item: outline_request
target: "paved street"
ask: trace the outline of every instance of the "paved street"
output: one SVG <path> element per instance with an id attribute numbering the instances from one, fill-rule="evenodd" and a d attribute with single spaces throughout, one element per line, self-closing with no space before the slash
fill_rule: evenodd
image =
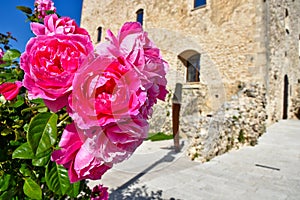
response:
<path id="1" fill-rule="evenodd" d="M 153 199 L 209 200 L 219 199 L 226 200 L 282 200 L 300 200 L 300 121 L 294 120 L 288 120 L 286 121 L 281 121 L 269 127 L 264 135 L 259 140 L 258 144 L 254 147 L 244 147 L 238 150 L 233 150 L 223 155 L 217 157 L 206 163 L 193 162 L 187 159 L 185 150 L 188 144 L 183 144 L 183 151 L 176 155 L 172 149 L 172 140 L 167 141 L 153 142 L 148 141 L 144 142 L 130 159 L 118 165 L 104 176 L 100 182 L 112 189 L 110 199 L 136 199 L 140 200 Z M 95 181 L 89 184 L 93 185 L 100 183 Z"/>

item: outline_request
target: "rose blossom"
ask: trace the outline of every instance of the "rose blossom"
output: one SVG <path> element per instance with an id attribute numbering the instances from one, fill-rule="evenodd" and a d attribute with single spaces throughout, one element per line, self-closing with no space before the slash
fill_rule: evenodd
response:
<path id="1" fill-rule="evenodd" d="M 140 110 L 144 117 L 148 118 L 152 112 L 152 107 L 157 101 L 157 99 L 164 100 L 167 93 L 166 87 L 167 81 L 165 76 L 168 68 L 168 64 L 162 58 L 159 49 L 155 47 L 155 46 L 148 37 L 147 33 L 143 31 L 142 27 L 140 23 L 134 22 L 130 22 L 123 25 L 117 37 L 110 31 L 107 32 L 108 38 L 107 36 L 108 42 L 99 44 L 96 48 L 96 52 L 101 55 L 106 55 L 106 56 L 115 58 L 122 62 L 126 61 L 131 64 L 133 70 L 136 70 L 139 74 L 141 78 L 141 90 L 147 92 L 147 99 L 143 105 Z"/>
<path id="2" fill-rule="evenodd" d="M 60 150 L 57 150 L 52 153 L 51 160 L 56 162 L 57 164 L 61 164 L 68 169 L 68 173 L 71 183 L 76 182 L 83 179 L 90 179 L 95 180 L 100 179 L 103 174 L 112 167 L 110 163 L 106 163 L 96 158 L 87 152 L 83 145 L 85 141 L 81 139 L 78 134 L 74 124 L 69 124 L 65 129 L 62 136 L 59 144 Z"/>
<path id="3" fill-rule="evenodd" d="M 106 57 L 99 56 L 89 62 L 76 73 L 73 83 L 73 87 L 71 103 L 72 112 L 70 114 L 76 124 L 79 135 L 87 140 L 84 145 L 86 150 L 92 155 L 108 163 L 118 163 L 129 157 L 142 142 L 146 138 L 148 130 L 148 123 L 140 114 L 139 110 L 146 100 L 146 93 L 140 90 L 141 80 L 135 70 L 131 70 L 131 66 L 126 62 L 121 64 L 118 60 Z"/>
<path id="4" fill-rule="evenodd" d="M 22 86 L 22 82 L 18 81 L 14 82 L 16 83 L 12 83 L 10 82 L 4 83 L 0 85 L 0 94 L 2 94 L 5 98 L 7 100 L 12 100 L 17 97 L 18 93 L 19 93 L 20 89 Z"/>
<path id="5" fill-rule="evenodd" d="M 103 185 L 99 184 L 101 185 L 96 185 L 93 189 L 91 195 L 91 200 L 108 200 L 109 196 L 108 192 L 108 188 L 107 187 L 103 187 Z"/>
<path id="6" fill-rule="evenodd" d="M 82 130 L 78 128 L 77 129 L 80 136 L 85 138 L 85 143 L 83 145 L 88 152 L 95 157 L 100 159 L 108 163 L 113 163 L 113 164 L 121 162 L 126 159 L 130 157 L 136 149 L 143 141 L 147 136 L 148 131 L 149 127 L 147 121 L 140 116 L 120 120 L 116 123 L 111 123 L 107 125 L 102 127 L 98 126 L 92 127 L 88 129 Z"/>
<path id="7" fill-rule="evenodd" d="M 47 11 L 51 11 L 56 12 L 56 7 L 55 9 L 54 4 L 52 0 L 35 0 L 35 11 L 38 15 L 38 18 L 42 19 L 43 18 L 47 15 Z"/>
<path id="8" fill-rule="evenodd" d="M 146 100 L 146 93 L 140 90 L 141 82 L 139 75 L 136 71 L 132 70 L 130 65 L 126 62 L 121 64 L 118 60 L 106 57 L 99 56 L 88 63 L 76 73 L 73 83 L 72 102 L 70 103 L 74 112 L 71 115 L 79 128 L 83 129 L 87 129 L 93 126 L 103 126 L 113 122 L 126 118 L 139 115 L 139 110 Z"/>
<path id="9" fill-rule="evenodd" d="M 61 17 L 59 18 L 56 14 L 52 14 L 46 16 L 43 24 L 34 22 L 30 23 L 31 29 L 35 35 L 51 35 L 60 34 L 65 35 L 72 34 L 76 34 L 89 36 L 88 32 L 84 29 L 79 27 L 74 20 L 68 17 Z"/>
<path id="10" fill-rule="evenodd" d="M 35 38 L 31 38 L 27 44 L 25 52 L 21 55 L 21 67 L 24 71 L 24 85 L 28 90 L 28 95 L 30 99 L 37 98 L 43 98 L 52 111 L 56 111 L 66 105 L 69 93 L 72 89 L 72 83 L 75 72 L 80 68 L 82 64 L 89 54 L 93 52 L 93 47 L 88 35 L 71 34 L 67 35 L 61 34 L 55 35 L 39 35 Z"/>

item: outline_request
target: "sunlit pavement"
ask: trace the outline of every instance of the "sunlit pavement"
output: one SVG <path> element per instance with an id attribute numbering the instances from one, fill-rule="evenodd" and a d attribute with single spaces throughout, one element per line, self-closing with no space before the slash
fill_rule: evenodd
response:
<path id="1" fill-rule="evenodd" d="M 110 199 L 139 199 L 137 200 L 156 199 L 208 200 L 213 199 L 232 200 L 236 199 L 241 200 L 277 200 L 281 199 L 288 200 L 300 200 L 300 121 L 296 120 L 286 120 L 275 124 L 269 127 L 264 135 L 259 139 L 258 144 L 254 147 L 247 146 L 237 150 L 233 150 L 223 155 L 217 157 L 206 163 L 191 162 L 186 155 L 186 149 L 188 145 L 186 141 L 182 141 L 183 144 L 181 153 L 175 153 L 172 147 L 173 140 L 154 142 L 146 141 L 141 145 L 130 159 L 116 166 L 103 176 L 102 180 L 90 182 L 91 186 L 101 183 L 107 186 L 111 189 Z"/>

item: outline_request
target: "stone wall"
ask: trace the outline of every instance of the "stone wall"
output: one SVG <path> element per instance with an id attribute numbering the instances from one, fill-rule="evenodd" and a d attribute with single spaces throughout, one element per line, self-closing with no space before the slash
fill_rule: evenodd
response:
<path id="1" fill-rule="evenodd" d="M 216 84 L 209 88 L 216 93 L 207 99 L 211 102 L 215 100 L 224 102 L 237 92 L 236 88 L 240 80 L 247 81 L 263 81 L 263 76 L 262 72 L 263 66 L 256 63 L 260 60 L 258 52 L 265 51 L 261 39 L 261 29 L 258 28 L 262 22 L 260 7 L 262 3 L 255 0 L 208 0 L 206 6 L 198 9 L 193 9 L 193 0 L 152 0 L 154 1 L 142 0 L 123 1 L 115 0 L 85 0 L 83 3 L 82 17 L 81 25 L 89 31 L 94 41 L 97 37 L 97 29 L 99 25 L 105 30 L 110 28 L 115 34 L 122 24 L 127 21 L 136 21 L 136 11 L 142 7 L 144 10 L 144 21 L 143 26 L 155 43 L 163 51 L 163 56 L 170 64 L 170 74 L 177 70 L 178 62 L 178 55 L 187 50 L 193 50 L 201 54 L 201 72 L 200 81 L 204 84 L 209 84 L 212 80 L 223 84 Z M 182 73 L 174 81 L 174 76 L 170 76 L 168 87 L 174 89 L 177 80 L 179 79 L 185 82 L 185 70 L 183 66 Z M 224 97 L 214 98 L 218 94 L 220 90 L 224 90 Z M 205 73 L 212 70 L 215 73 Z M 102 40 L 105 36 L 104 32 Z"/>
<path id="2" fill-rule="evenodd" d="M 292 104 L 291 108 L 292 107 L 291 111 L 297 119 L 300 119 L 300 80 L 299 80 L 296 91 L 296 95 L 295 96 L 292 100 Z"/>
<path id="3" fill-rule="evenodd" d="M 299 1 L 289 0 L 278 1 L 276 0 L 266 1 L 265 9 L 267 30 L 266 44 L 268 51 L 267 53 L 268 59 L 266 77 L 267 101 L 268 123 L 272 123 L 283 118 L 284 102 L 285 95 L 287 99 L 287 102 L 288 118 L 294 118 L 293 110 L 297 109 L 297 104 L 292 103 L 292 99 L 297 99 L 296 90 L 300 75 L 299 52 L 299 41 L 300 31 L 299 26 L 300 20 L 299 11 L 300 13 Z M 285 75 L 288 83 L 286 93 L 284 92 L 285 78 Z"/>
<path id="4" fill-rule="evenodd" d="M 244 145 L 255 145 L 259 136 L 265 132 L 267 115 L 265 107 L 266 105 L 266 97 L 265 99 L 266 92 L 265 87 L 260 85 L 259 83 L 251 83 L 253 84 L 242 85 L 239 92 L 229 101 L 223 104 L 219 110 L 208 116 L 197 117 L 198 121 L 185 119 L 195 119 L 195 116 L 189 116 L 181 121 L 181 130 L 187 134 L 191 142 L 188 154 L 191 159 L 204 162 L 216 156 L 224 153 L 233 148 L 238 148 Z"/>

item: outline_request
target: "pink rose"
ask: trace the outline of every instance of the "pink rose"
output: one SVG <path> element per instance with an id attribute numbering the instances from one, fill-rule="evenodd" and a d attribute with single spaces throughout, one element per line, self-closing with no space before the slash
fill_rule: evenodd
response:
<path id="1" fill-rule="evenodd" d="M 2 60 L 3 54 L 4 56 L 4 51 L 0 48 L 0 64 L 3 64 L 5 62 Z"/>
<path id="2" fill-rule="evenodd" d="M 83 146 L 84 142 L 79 136 L 76 129 L 74 124 L 69 124 L 65 129 L 62 136 L 61 140 L 59 144 L 60 150 L 57 150 L 52 153 L 51 160 L 56 162 L 57 164 L 61 164 L 68 169 L 68 173 L 71 183 L 76 182 L 83 179 L 90 179 L 95 180 L 100 179 L 103 174 L 112 167 L 110 163 L 106 163 L 94 157 L 90 154 L 88 152 Z"/>
<path id="3" fill-rule="evenodd" d="M 73 83 L 72 102 L 71 101 L 73 112 L 71 115 L 79 128 L 83 129 L 87 129 L 93 126 L 104 126 L 108 124 L 119 120 L 128 118 L 139 115 L 139 110 L 146 100 L 146 93 L 140 90 L 141 83 L 140 76 L 135 70 L 131 70 L 131 65 L 125 62 L 121 64 L 118 60 L 106 57 L 99 56 L 88 63 L 76 73 Z"/>
<path id="4" fill-rule="evenodd" d="M 44 18 L 47 14 L 47 11 L 51 11 L 56 12 L 56 7 L 55 9 L 54 4 L 52 0 L 35 0 L 35 11 L 40 19 Z"/>
<path id="5" fill-rule="evenodd" d="M 108 188 L 106 187 L 102 187 L 104 186 L 100 184 L 100 185 L 95 186 L 92 191 L 91 196 L 91 200 L 107 200 L 109 199 Z"/>
<path id="6" fill-rule="evenodd" d="M 91 155 L 107 163 L 118 163 L 131 156 L 135 150 L 147 136 L 148 128 L 148 123 L 140 114 L 140 109 L 144 104 L 146 100 L 146 93 L 141 90 L 141 82 L 139 74 L 125 61 L 123 66 L 117 59 L 99 56 L 89 62 L 76 73 L 73 83 L 72 99 L 70 104 L 73 112 L 70 114 L 76 124 L 78 132 L 81 138 L 85 138 L 84 147 Z"/>
<path id="7" fill-rule="evenodd" d="M 72 88 L 72 83 L 75 73 L 80 67 L 89 54 L 93 54 L 93 46 L 88 36 L 84 35 L 71 34 L 69 35 L 40 35 L 34 38 L 31 38 L 27 44 L 25 52 L 21 55 L 21 67 L 24 71 L 24 85 L 28 90 L 29 99 L 38 98 L 43 98 L 48 106 L 54 111 L 66 105 L 68 96 Z"/>
<path id="8" fill-rule="evenodd" d="M 12 83 L 10 82 L 4 83 L 0 85 L 0 94 L 2 94 L 5 98 L 7 100 L 12 100 L 17 97 L 18 93 L 19 93 L 20 89 L 22 86 L 22 82 L 18 81 L 14 82 L 16 83 Z"/>
<path id="9" fill-rule="evenodd" d="M 144 105 L 140 110 L 144 117 L 148 118 L 152 112 L 152 107 L 157 101 L 157 99 L 164 100 L 167 93 L 166 86 L 167 82 L 166 77 L 166 72 L 168 68 L 167 62 L 162 59 L 159 49 L 155 47 L 155 46 L 148 37 L 147 33 L 143 31 L 142 27 L 140 23 L 134 22 L 130 22 L 123 25 L 117 37 L 115 36 L 109 30 L 107 33 L 108 42 L 99 44 L 96 48 L 96 52 L 100 55 L 104 55 L 110 57 L 116 58 L 121 62 L 125 62 L 124 60 L 130 64 L 134 70 L 138 72 L 141 79 L 141 90 L 147 92 L 147 99 Z"/>
<path id="10" fill-rule="evenodd" d="M 55 14 L 51 14 L 46 16 L 43 24 L 34 22 L 30 23 L 31 29 L 35 35 L 50 35 L 48 36 L 59 34 L 65 35 L 72 34 L 76 34 L 89 36 L 88 32 L 84 29 L 79 27 L 74 20 L 68 17 L 63 17 L 57 18 L 59 17 Z"/>
<path id="11" fill-rule="evenodd" d="M 147 136 L 149 126 L 146 120 L 140 116 L 120 120 L 116 123 L 111 123 L 107 125 L 102 127 L 98 126 L 92 127 L 88 129 L 82 130 L 78 128 L 77 129 L 80 136 L 85 138 L 84 146 L 87 152 L 91 155 L 107 163 L 113 163 L 113 164 L 121 162 L 126 159 L 128 159 Z"/>
<path id="12" fill-rule="evenodd" d="M 141 71 L 145 76 L 143 77 L 147 77 L 143 80 L 143 85 L 145 89 L 147 92 L 147 99 L 144 105 L 140 110 L 142 114 L 145 118 L 147 118 L 152 115 L 152 108 L 155 103 L 157 103 L 157 99 L 164 100 L 168 92 L 166 88 L 167 81 L 166 78 L 166 73 L 168 69 L 168 63 L 161 59 L 161 56 L 159 52 L 159 49 L 150 47 L 144 47 L 145 57 L 145 65 L 142 71 Z"/>

